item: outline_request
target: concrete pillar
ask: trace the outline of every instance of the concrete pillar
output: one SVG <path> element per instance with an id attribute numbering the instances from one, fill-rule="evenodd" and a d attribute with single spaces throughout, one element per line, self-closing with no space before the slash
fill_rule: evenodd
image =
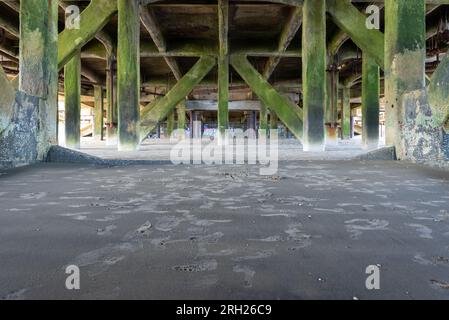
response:
<path id="1" fill-rule="evenodd" d="M 261 107 L 259 117 L 259 130 L 265 130 L 265 132 L 268 128 L 268 110 L 266 106 L 262 101 L 261 103 Z"/>
<path id="2" fill-rule="evenodd" d="M 96 85 L 95 87 L 94 85 L 94 99 L 95 103 L 94 112 L 94 125 L 93 136 L 94 138 L 99 140 L 103 140 L 103 128 L 104 122 L 103 118 L 104 114 L 103 109 L 104 111 L 104 103 L 103 90 L 102 86 L 100 86 Z"/>
<path id="3" fill-rule="evenodd" d="M 270 112 L 270 129 L 275 130 L 279 129 L 278 128 L 278 118 L 276 114 L 274 112 Z"/>
<path id="4" fill-rule="evenodd" d="M 186 128 L 186 106 L 185 101 L 183 101 L 177 106 L 176 111 L 177 111 L 178 127 L 177 125 L 178 130 L 185 130 Z"/>
<path id="5" fill-rule="evenodd" d="M 170 138 L 174 130 L 175 124 L 175 114 L 174 110 L 170 112 L 167 117 L 167 137 Z"/>
<path id="6" fill-rule="evenodd" d="M 378 147 L 379 141 L 379 113 L 380 105 L 379 101 L 380 95 L 380 68 L 372 57 L 368 53 L 363 53 L 362 70 L 362 121 L 363 125 L 362 132 L 362 143 L 365 148 L 373 148 Z"/>
<path id="7" fill-rule="evenodd" d="M 220 137 L 223 137 L 226 129 L 228 129 L 229 125 L 229 113 L 228 109 L 229 93 L 229 64 L 228 57 L 224 56 L 219 58 L 218 63 L 218 128 Z"/>
<path id="8" fill-rule="evenodd" d="M 342 91 L 343 92 L 342 97 L 342 136 L 343 140 L 351 139 L 351 113 L 350 94 L 351 90 L 350 87 L 344 87 Z"/>
<path id="9" fill-rule="evenodd" d="M 327 83 L 326 99 L 325 120 L 325 137 L 326 145 L 334 146 L 338 144 L 338 131 L 337 133 L 338 125 L 337 121 L 338 115 L 338 73 L 335 67 L 336 67 L 332 62 L 327 73 L 326 81 Z"/>
<path id="10" fill-rule="evenodd" d="M 107 109 L 107 125 L 106 134 L 107 140 L 106 145 L 117 145 L 117 125 L 116 98 L 116 88 L 114 79 L 115 75 L 115 62 L 112 56 L 110 56 L 107 61 L 106 80 L 106 87 Z"/>
<path id="11" fill-rule="evenodd" d="M 425 30 L 426 26 L 425 21 L 425 1 L 421 0 L 391 0 L 385 2 L 385 77 L 386 117 L 386 141 L 387 145 L 395 145 L 398 158 L 403 158 L 403 151 L 401 145 L 401 126 L 403 123 L 402 97 L 405 92 L 420 90 L 425 87 L 425 59 L 426 53 Z"/>
<path id="12" fill-rule="evenodd" d="M 81 103 L 81 65 L 80 52 L 78 51 L 70 61 L 66 65 L 64 69 L 64 83 L 65 105 L 65 132 L 66 146 L 69 148 L 80 149 L 80 125 Z"/>
<path id="13" fill-rule="evenodd" d="M 43 159 L 51 145 L 57 144 L 57 128 L 58 122 L 57 118 L 58 110 L 58 66 L 57 62 L 58 52 L 58 0 L 52 0 L 44 1 L 36 0 L 31 0 L 27 1 L 22 1 L 20 5 L 20 33 L 21 37 L 20 46 L 20 54 L 19 89 L 29 95 L 41 98 L 39 109 L 39 121 L 40 125 L 37 139 L 38 143 L 38 159 Z"/>
<path id="14" fill-rule="evenodd" d="M 118 0 L 118 35 L 117 68 L 118 110 L 118 149 L 121 151 L 128 151 L 137 150 L 140 142 L 140 105 L 139 101 L 140 97 L 140 31 L 139 2 L 136 0 Z"/>
<path id="15" fill-rule="evenodd" d="M 320 151 L 324 150 L 325 137 L 324 136 L 324 114 L 326 91 L 326 0 L 304 0 L 303 7 L 303 24 L 302 28 L 303 32 L 302 41 L 302 70 L 303 74 L 302 78 L 303 84 L 303 110 L 304 114 L 303 121 L 303 142 L 305 151 Z"/>
<path id="16" fill-rule="evenodd" d="M 192 138 L 197 139 L 201 138 L 202 134 L 202 128 L 201 117 L 201 113 L 198 111 L 193 111 L 192 116 L 193 114 L 192 123 Z"/>

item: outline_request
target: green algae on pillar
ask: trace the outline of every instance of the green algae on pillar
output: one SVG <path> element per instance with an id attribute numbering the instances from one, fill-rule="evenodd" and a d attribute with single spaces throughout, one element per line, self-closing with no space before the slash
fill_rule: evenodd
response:
<path id="1" fill-rule="evenodd" d="M 107 61 L 106 80 L 107 113 L 106 145 L 117 145 L 117 130 L 116 125 L 117 121 L 116 102 L 116 88 L 114 78 L 114 60 L 112 56 L 109 56 Z"/>
<path id="2" fill-rule="evenodd" d="M 324 112 L 326 100 L 326 0 L 304 0 L 303 9 L 303 21 L 302 52 L 303 109 L 304 114 L 303 119 L 303 145 L 305 151 L 323 151 L 325 139 L 324 132 Z"/>
<path id="3" fill-rule="evenodd" d="M 342 91 L 343 92 L 342 97 L 342 119 L 341 123 L 342 129 L 342 139 L 344 140 L 351 139 L 351 110 L 350 95 L 351 91 L 350 87 L 345 86 Z"/>
<path id="4" fill-rule="evenodd" d="M 362 143 L 365 148 L 370 148 L 377 147 L 379 142 L 379 111 L 380 105 L 379 101 L 380 95 L 380 68 L 372 57 L 367 53 L 363 53 L 362 70 Z"/>
<path id="5" fill-rule="evenodd" d="M 177 121 L 178 119 L 177 126 L 178 130 L 185 130 L 186 128 L 186 105 L 184 100 L 183 102 L 179 103 L 177 107 L 176 106 L 177 116 Z"/>
<path id="6" fill-rule="evenodd" d="M 21 1 L 20 10 L 20 36 L 21 34 L 20 48 L 19 90 L 24 92 L 30 95 L 42 98 L 46 98 L 48 87 L 47 77 L 45 49 L 48 31 L 48 24 L 49 2 L 40 0 L 30 0 L 26 1 Z"/>
<path id="7" fill-rule="evenodd" d="M 140 141 L 140 106 L 139 102 L 140 96 L 140 30 L 139 7 L 139 1 L 135 0 L 118 0 L 118 41 L 117 72 L 118 106 L 118 149 L 121 151 L 132 151 L 138 148 Z"/>
<path id="8" fill-rule="evenodd" d="M 175 126 L 175 113 L 173 109 L 168 115 L 167 118 L 167 136 L 170 137 L 173 133 Z"/>
<path id="9" fill-rule="evenodd" d="M 278 128 L 278 117 L 275 112 L 270 112 L 270 129 L 273 130 L 277 130 Z"/>
<path id="10" fill-rule="evenodd" d="M 401 139 L 402 135 L 401 128 L 403 122 L 402 97 L 404 93 L 417 90 L 422 90 L 425 86 L 425 62 L 426 50 L 425 31 L 426 27 L 425 18 L 425 1 L 421 0 L 391 0 L 385 2 L 385 77 L 386 117 L 386 144 L 396 146 L 396 151 L 398 158 L 403 158 L 403 151 L 401 145 Z"/>
<path id="11" fill-rule="evenodd" d="M 229 123 L 229 113 L 228 109 L 229 91 L 229 65 L 228 56 L 218 58 L 218 122 L 219 136 L 223 137 L 226 129 L 228 129 Z"/>
<path id="12" fill-rule="evenodd" d="M 58 66 L 57 62 L 58 56 L 58 13 L 59 5 L 58 0 L 50 0 L 48 3 L 48 31 L 46 39 L 45 55 L 46 59 L 46 76 L 48 83 L 48 89 L 45 103 L 41 106 L 39 114 L 41 125 L 42 123 L 41 131 L 40 146 L 39 151 L 41 152 L 40 159 L 44 158 L 50 146 L 58 144 L 58 100 L 59 78 Z"/>
<path id="13" fill-rule="evenodd" d="M 198 61 L 174 86 L 164 97 L 157 99 L 145 106 L 142 110 L 141 119 L 142 117 L 141 126 L 141 139 L 144 140 L 150 132 L 156 128 L 159 122 L 164 120 L 168 115 L 168 113 L 176 107 L 191 92 L 195 85 L 199 84 L 201 81 L 210 71 L 216 65 L 216 58 L 209 56 L 203 56 Z"/>
<path id="14" fill-rule="evenodd" d="M 103 88 L 100 86 L 94 86 L 94 98 L 95 102 L 94 121 L 94 127 L 93 134 L 94 138 L 99 140 L 103 140 L 103 127 L 104 123 L 103 119 L 104 115 L 104 105 Z"/>
<path id="15" fill-rule="evenodd" d="M 301 140 L 303 131 L 302 114 L 302 110 L 288 98 L 278 93 L 254 67 L 248 60 L 245 55 L 236 54 L 231 56 L 231 63 L 233 67 L 250 87 L 251 89 L 265 105 L 269 108 L 271 112 L 276 113 L 277 116 L 292 133 L 297 139 Z"/>
<path id="16" fill-rule="evenodd" d="M 81 96 L 81 65 L 80 54 L 78 51 L 66 65 L 64 69 L 64 83 L 65 105 L 65 132 L 66 146 L 69 148 L 80 149 L 80 130 Z"/>
<path id="17" fill-rule="evenodd" d="M 268 127 L 268 109 L 264 103 L 262 102 L 261 102 L 259 118 L 259 130 L 263 130 L 267 131 Z"/>
<path id="18" fill-rule="evenodd" d="M 332 145 L 334 146 L 338 144 L 338 73 L 336 67 L 336 65 L 332 62 L 329 67 L 327 74 L 327 86 L 326 99 L 325 120 L 326 128 L 325 132 L 326 136 L 325 137 L 326 145 Z"/>

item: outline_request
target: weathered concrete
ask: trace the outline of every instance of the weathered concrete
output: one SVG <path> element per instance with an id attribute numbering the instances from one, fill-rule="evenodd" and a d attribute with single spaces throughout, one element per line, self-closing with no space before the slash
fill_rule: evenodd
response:
<path id="1" fill-rule="evenodd" d="M 95 37 L 96 34 L 106 25 L 109 20 L 117 11 L 117 2 L 108 0 L 92 0 L 88 7 L 81 13 L 80 18 L 81 24 L 80 29 L 66 29 L 59 34 L 58 51 L 58 61 L 59 69 L 62 69 L 67 62 L 86 44 Z"/>
<path id="2" fill-rule="evenodd" d="M 0 172 L 0 232 L 2 236 L 0 247 L 0 297 L 7 299 L 56 298 L 63 299 L 125 298 L 130 299 L 382 299 L 448 299 L 448 254 L 447 247 L 448 195 L 449 175 L 444 172 L 424 169 L 415 165 L 382 161 L 366 163 L 362 161 L 312 162 L 304 161 L 282 165 L 277 176 L 259 177 L 257 167 L 245 166 L 167 166 L 95 167 L 83 165 L 49 164 Z M 67 291 L 64 286 L 66 278 L 65 267 L 71 263 L 81 267 L 81 290 Z M 381 290 L 365 290 L 367 265 L 380 265 Z"/>
<path id="3" fill-rule="evenodd" d="M 191 69 L 188 73 L 184 75 L 182 79 L 176 83 L 172 89 L 163 97 L 161 99 L 157 99 L 143 108 L 141 113 L 141 134 L 140 139 L 145 140 L 148 134 L 155 129 L 158 123 L 167 117 L 168 113 L 176 107 L 190 93 L 194 86 L 201 82 L 201 81 L 210 71 L 216 65 L 216 58 L 208 56 L 203 56 L 198 61 Z"/>
<path id="4" fill-rule="evenodd" d="M 384 56 L 384 43 L 385 39 L 383 34 L 379 30 L 366 28 L 366 16 L 357 9 L 351 2 L 351 0 L 326 0 L 327 10 L 339 28 L 348 34 L 357 46 L 365 52 L 370 53 L 377 63 L 383 68 L 385 59 Z M 424 2 L 417 0 L 406 0 L 406 2 L 421 2 L 424 6 Z M 392 1 L 386 1 L 388 2 L 392 2 L 392 6 L 397 0 Z"/>
<path id="5" fill-rule="evenodd" d="M 339 78 L 337 66 L 332 56 L 329 60 L 326 76 L 327 89 L 326 94 L 325 121 L 325 136 L 326 146 L 335 146 L 338 142 L 338 94 Z"/>
<path id="6" fill-rule="evenodd" d="M 137 149 L 140 142 L 140 55 L 140 32 L 139 5 L 138 1 L 132 0 L 118 0 L 118 46 L 117 69 L 117 88 L 118 110 L 118 147 L 119 151 L 133 150 Z"/>
<path id="7" fill-rule="evenodd" d="M 267 130 L 268 128 L 268 118 L 269 112 L 267 107 L 262 103 L 261 102 L 259 117 L 259 130 Z"/>
<path id="8" fill-rule="evenodd" d="M 64 69 L 64 84 L 65 106 L 65 139 L 66 137 L 65 145 L 70 148 L 79 149 L 80 145 L 80 128 L 81 106 L 81 102 L 80 98 L 81 92 L 81 66 L 80 53 L 78 52 L 66 65 Z"/>
<path id="9" fill-rule="evenodd" d="M 326 5 L 326 1 L 322 0 L 304 0 L 303 10 L 302 61 L 303 110 L 303 118 L 304 124 L 303 142 L 305 151 L 312 151 L 323 150 L 325 142 L 324 113 L 326 101 L 326 17 L 325 13 Z"/>
<path id="10" fill-rule="evenodd" d="M 386 144 L 396 146 L 396 151 L 399 159 L 404 159 L 406 150 L 402 149 L 402 142 L 403 136 L 401 131 L 401 127 L 405 119 L 400 118 L 403 113 L 402 95 L 407 92 L 424 89 L 425 85 L 425 61 L 426 53 L 425 30 L 425 5 L 423 1 L 397 0 L 393 1 L 389 1 L 385 3 L 385 83 L 386 113 Z"/>
<path id="11" fill-rule="evenodd" d="M 342 137 L 344 140 L 352 138 L 351 137 L 351 109 L 350 94 L 351 90 L 348 86 L 344 86 L 342 92 L 342 118 L 341 122 L 342 132 Z"/>
<path id="12" fill-rule="evenodd" d="M 402 156 L 407 159 L 420 163 L 426 163 L 431 165 L 444 166 L 448 167 L 448 162 L 449 158 L 444 151 L 444 133 L 443 128 L 433 115 L 427 94 L 425 90 L 419 90 L 417 91 L 409 92 L 403 95 L 401 101 L 401 112 L 400 117 L 403 119 L 402 128 L 401 150 L 403 150 Z"/>
<path id="13" fill-rule="evenodd" d="M 95 86 L 94 89 L 95 108 L 94 115 L 94 129 L 93 134 L 94 138 L 101 140 L 103 140 L 104 112 L 104 103 L 103 88 L 100 86 Z"/>
<path id="14" fill-rule="evenodd" d="M 249 62 L 246 56 L 242 55 L 233 55 L 231 58 L 231 63 L 233 67 L 245 81 L 262 102 L 267 106 L 269 110 L 276 114 L 277 116 L 293 134 L 298 140 L 302 140 L 303 129 L 303 125 L 302 121 L 303 117 L 303 113 L 302 109 L 292 102 L 286 97 L 278 93 Z"/>
<path id="15" fill-rule="evenodd" d="M 177 118 L 177 126 L 178 130 L 185 130 L 186 128 L 186 102 L 184 101 L 180 103 L 179 103 L 177 107 L 176 106 Z"/>
<path id="16" fill-rule="evenodd" d="M 109 145 L 117 145 L 117 124 L 118 123 L 117 116 L 117 104 L 116 83 L 114 80 L 116 73 L 114 67 L 115 63 L 113 57 L 109 57 L 107 61 L 106 80 L 106 85 L 107 107 L 107 127 L 106 131 L 107 141 Z"/>
<path id="17" fill-rule="evenodd" d="M 12 106 L 13 113 L 10 124 L 1 132 L 0 141 L 0 167 L 12 167 L 26 165 L 38 161 L 38 133 L 39 105 L 41 101 L 39 97 L 31 96 L 21 91 L 17 91 L 15 95 L 15 100 Z"/>
<path id="18" fill-rule="evenodd" d="M 168 114 L 167 119 L 167 135 L 170 137 L 174 131 L 175 127 L 175 110 L 173 110 Z"/>
<path id="19" fill-rule="evenodd" d="M 363 53 L 362 72 L 362 142 L 365 148 L 371 149 L 372 148 L 377 148 L 379 141 L 379 123 L 380 101 L 379 103 L 380 95 L 380 68 L 372 57 L 367 53 Z"/>

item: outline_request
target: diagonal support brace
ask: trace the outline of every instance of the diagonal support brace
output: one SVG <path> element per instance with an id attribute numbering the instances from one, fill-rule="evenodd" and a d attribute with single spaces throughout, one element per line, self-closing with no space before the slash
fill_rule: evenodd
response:
<path id="1" fill-rule="evenodd" d="M 117 11 L 117 1 L 103 0 L 92 0 L 86 9 L 80 14 L 81 24 L 81 29 L 66 29 L 59 34 L 58 51 L 58 66 L 61 70 L 64 66 L 75 54 L 79 50 L 87 43 L 94 38 L 99 31 L 107 24 L 110 19 Z"/>
<path id="2" fill-rule="evenodd" d="M 303 118 L 302 109 L 285 97 L 279 94 L 248 61 L 245 55 L 231 55 L 231 63 L 233 67 L 250 87 L 263 103 L 267 106 L 269 110 L 274 112 L 278 117 L 294 135 L 297 139 L 301 140 L 303 131 Z"/>
<path id="3" fill-rule="evenodd" d="M 209 73 L 216 64 L 216 58 L 209 56 L 202 56 L 199 60 L 188 73 L 184 75 L 168 93 L 164 97 L 153 102 L 144 107 L 141 113 L 141 140 L 144 140 L 148 134 L 156 127 L 159 122 L 166 118 L 169 113 L 176 108 L 179 103 L 184 100 L 186 96 L 190 93 L 195 86 L 200 83 L 205 76 Z"/>
<path id="4" fill-rule="evenodd" d="M 383 33 L 376 29 L 370 30 L 366 28 L 366 18 L 356 7 L 352 5 L 350 0 L 327 0 L 327 11 L 332 17 L 337 26 L 349 35 L 356 45 L 365 52 L 369 53 L 380 67 L 384 69 L 384 37 Z"/>

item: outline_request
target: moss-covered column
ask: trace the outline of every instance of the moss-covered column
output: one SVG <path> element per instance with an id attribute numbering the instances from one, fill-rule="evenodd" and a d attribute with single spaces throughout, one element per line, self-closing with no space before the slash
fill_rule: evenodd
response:
<path id="1" fill-rule="evenodd" d="M 65 132 L 66 146 L 69 148 L 80 149 L 80 134 L 81 92 L 81 67 L 80 52 L 77 52 L 71 60 L 66 65 L 64 69 L 64 83 L 65 105 Z"/>
<path id="2" fill-rule="evenodd" d="M 19 89 L 27 94 L 41 98 L 39 108 L 39 130 L 37 139 L 38 143 L 37 151 L 39 159 L 43 159 L 50 146 L 57 143 L 57 106 L 58 84 L 58 68 L 57 64 L 58 48 L 58 0 L 43 1 L 35 0 L 21 1 L 20 12 L 20 33 L 21 37 L 20 46 L 20 58 Z"/>
<path id="3" fill-rule="evenodd" d="M 379 101 L 380 95 L 380 68 L 372 57 L 367 53 L 363 53 L 362 70 L 362 127 L 362 143 L 365 148 L 370 148 L 377 147 L 379 142 L 379 111 L 380 105 Z"/>
<path id="4" fill-rule="evenodd" d="M 270 112 L 270 129 L 274 130 L 278 129 L 278 117 L 276 113 L 272 112 Z"/>
<path id="5" fill-rule="evenodd" d="M 30 0 L 26 1 L 21 1 L 20 10 L 20 33 L 21 37 L 20 46 L 20 61 L 19 84 L 19 90 L 20 90 L 30 95 L 42 98 L 46 98 L 48 88 L 47 73 L 47 62 L 45 56 L 46 52 L 45 48 L 48 30 L 47 28 L 49 9 L 49 2 L 40 0 Z"/>
<path id="6" fill-rule="evenodd" d="M 107 145 L 117 145 L 117 129 L 116 125 L 117 121 L 116 102 L 116 89 L 114 80 L 114 76 L 115 72 L 114 67 L 115 64 L 112 56 L 108 57 L 106 75 L 106 87 L 107 109 L 107 126 L 106 133 Z"/>
<path id="7" fill-rule="evenodd" d="M 261 102 L 259 118 L 259 130 L 263 130 L 267 131 L 268 127 L 268 109 L 264 103 L 262 102 Z"/>
<path id="8" fill-rule="evenodd" d="M 185 130 L 186 128 L 186 105 L 184 100 L 183 102 L 179 103 L 176 109 L 177 113 L 177 121 L 178 119 L 177 126 L 178 130 Z"/>
<path id="9" fill-rule="evenodd" d="M 167 136 L 170 138 L 174 130 L 175 126 L 175 113 L 173 109 L 168 115 L 167 118 Z"/>
<path id="10" fill-rule="evenodd" d="M 103 140 L 103 131 L 104 119 L 103 121 L 104 113 L 104 103 L 103 90 L 102 86 L 94 86 L 94 100 L 95 104 L 94 117 L 94 129 L 93 134 L 95 139 L 102 140 Z"/>
<path id="11" fill-rule="evenodd" d="M 304 0 L 303 9 L 302 61 L 302 65 L 303 108 L 304 115 L 303 120 L 303 143 L 305 151 L 313 151 L 324 150 L 324 112 L 326 100 L 326 0 Z"/>
<path id="12" fill-rule="evenodd" d="M 229 60 L 227 56 L 218 58 L 218 125 L 219 133 L 220 137 L 223 137 L 226 129 L 228 129 L 229 125 L 229 113 L 228 109 L 229 93 Z"/>
<path id="13" fill-rule="evenodd" d="M 325 137 L 326 145 L 338 145 L 338 125 L 337 121 L 338 115 L 338 73 L 335 65 L 332 60 L 327 72 L 327 80 L 326 78 L 327 86 L 326 97 L 325 120 Z"/>
<path id="14" fill-rule="evenodd" d="M 350 98 L 351 91 L 350 87 L 345 86 L 342 91 L 342 119 L 341 123 L 342 129 L 342 136 L 343 140 L 351 139 L 351 107 Z"/>
<path id="15" fill-rule="evenodd" d="M 391 0 L 385 2 L 385 81 L 386 111 L 386 143 L 389 145 L 395 145 L 397 154 L 400 159 L 403 155 L 403 151 L 401 147 L 401 127 L 403 124 L 402 113 L 402 97 L 404 93 L 425 88 L 425 57 L 426 53 L 425 32 L 425 1 L 421 0 Z"/>
<path id="16" fill-rule="evenodd" d="M 139 6 L 139 1 L 135 0 L 118 0 L 118 40 L 117 63 L 118 114 L 118 149 L 122 151 L 132 150 L 136 150 L 140 142 L 140 106 L 139 102 L 140 96 L 140 29 Z"/>

